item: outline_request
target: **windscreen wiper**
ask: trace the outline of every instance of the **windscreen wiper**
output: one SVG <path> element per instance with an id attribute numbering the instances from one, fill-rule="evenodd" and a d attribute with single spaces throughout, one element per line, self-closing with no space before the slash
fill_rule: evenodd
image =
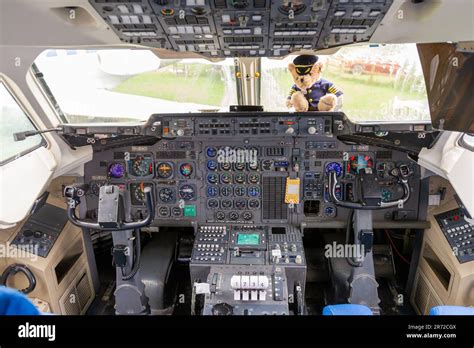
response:
<path id="1" fill-rule="evenodd" d="M 43 130 L 33 130 L 20 132 L 14 133 L 13 134 L 14 141 L 22 141 L 26 139 L 28 137 L 49 132 L 57 131 L 61 131 L 64 129 L 60 127 L 56 127 L 58 128 L 51 128 Z"/>

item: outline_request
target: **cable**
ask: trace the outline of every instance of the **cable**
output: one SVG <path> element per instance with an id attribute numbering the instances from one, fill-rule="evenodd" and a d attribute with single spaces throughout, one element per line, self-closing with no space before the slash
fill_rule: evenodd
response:
<path id="1" fill-rule="evenodd" d="M 141 248 L 140 234 L 140 230 L 135 230 L 135 247 L 136 249 L 134 255 L 133 266 L 129 274 L 124 276 L 123 271 L 123 267 L 122 270 L 122 280 L 127 281 L 131 279 L 136 275 L 139 270 L 140 266 Z"/>
<path id="2" fill-rule="evenodd" d="M 15 264 L 10 265 L 6 268 L 1 276 L 1 285 L 6 286 L 8 278 L 13 275 L 19 272 L 23 273 L 29 281 L 29 287 L 19 290 L 21 292 L 25 294 L 29 294 L 35 289 L 36 285 L 36 279 L 33 273 L 26 265 L 22 264 Z"/>
<path id="3" fill-rule="evenodd" d="M 387 236 L 392 247 L 395 251 L 398 256 L 399 256 L 401 260 L 408 264 L 412 263 L 410 262 L 412 261 L 407 260 L 399 251 L 395 245 L 388 231 L 388 230 L 384 229 L 386 230 L 384 230 Z"/>

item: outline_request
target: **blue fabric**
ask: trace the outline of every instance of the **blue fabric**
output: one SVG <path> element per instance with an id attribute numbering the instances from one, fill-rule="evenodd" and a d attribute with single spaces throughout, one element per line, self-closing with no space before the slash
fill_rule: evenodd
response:
<path id="1" fill-rule="evenodd" d="M 369 307 L 363 305 L 355 304 L 339 304 L 337 305 L 328 305 L 323 308 L 323 315 L 327 316 L 338 315 L 373 315 L 373 314 Z"/>
<path id="2" fill-rule="evenodd" d="M 29 300 L 27 296 L 15 289 L 9 288 L 4 286 L 0 286 L 0 315 L 40 315 L 39 311 L 33 303 Z"/>
<path id="3" fill-rule="evenodd" d="M 437 306 L 430 309 L 429 315 L 470 315 L 474 316 L 474 308 L 465 307 L 461 306 Z"/>

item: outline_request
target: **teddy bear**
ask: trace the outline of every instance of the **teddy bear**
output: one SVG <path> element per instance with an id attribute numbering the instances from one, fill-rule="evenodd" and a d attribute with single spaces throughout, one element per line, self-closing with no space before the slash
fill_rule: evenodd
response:
<path id="1" fill-rule="evenodd" d="M 288 69 L 292 76 L 295 83 L 291 88 L 286 103 L 288 108 L 294 107 L 295 111 L 299 112 L 310 111 L 333 111 L 342 104 L 342 91 L 335 86 L 332 82 L 321 78 L 321 74 L 323 69 L 323 64 L 316 55 L 299 55 L 288 65 Z"/>

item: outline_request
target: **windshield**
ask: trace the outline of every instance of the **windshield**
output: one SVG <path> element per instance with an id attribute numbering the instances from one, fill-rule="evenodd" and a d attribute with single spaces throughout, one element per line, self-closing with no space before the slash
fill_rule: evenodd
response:
<path id="1" fill-rule="evenodd" d="M 230 106 L 238 103 L 235 67 L 234 59 L 230 58 L 215 63 L 204 59 L 161 59 L 149 50 L 111 49 L 107 50 L 47 50 L 36 59 L 35 63 L 65 117 L 64 121 L 71 123 L 96 122 L 123 122 L 145 120 L 153 113 L 182 113 L 206 111 L 227 112 Z M 321 78 L 333 84 L 342 95 L 338 108 L 354 121 L 409 121 L 430 119 L 426 89 L 416 45 L 412 44 L 386 45 L 369 45 L 346 46 L 329 56 L 318 56 L 325 66 Z M 260 99 L 265 111 L 289 111 L 286 103 L 290 89 L 294 83 L 287 66 L 296 56 L 289 56 L 284 59 L 262 58 L 260 79 L 261 91 Z"/>
<path id="2" fill-rule="evenodd" d="M 397 121 L 430 120 L 430 115 L 426 89 L 421 66 L 415 44 L 401 44 L 397 45 L 365 45 L 344 47 L 331 56 L 318 56 L 324 65 L 322 73 L 322 78 L 331 82 L 343 93 L 341 110 L 353 121 Z M 290 89 L 294 83 L 292 77 L 288 71 L 288 64 L 292 62 L 295 56 L 289 56 L 282 60 L 263 58 L 262 63 L 262 103 L 267 111 L 282 111 L 287 110 L 286 103 Z"/>
<path id="3" fill-rule="evenodd" d="M 237 104 L 237 98 L 233 59 L 229 58 L 217 63 L 212 63 L 204 59 L 161 59 L 148 50 L 46 50 L 35 61 L 37 68 L 42 74 L 58 105 L 69 123 L 98 122 L 121 122 L 147 120 L 152 113 L 182 113 L 204 111 L 228 111 L 228 105 Z"/>

